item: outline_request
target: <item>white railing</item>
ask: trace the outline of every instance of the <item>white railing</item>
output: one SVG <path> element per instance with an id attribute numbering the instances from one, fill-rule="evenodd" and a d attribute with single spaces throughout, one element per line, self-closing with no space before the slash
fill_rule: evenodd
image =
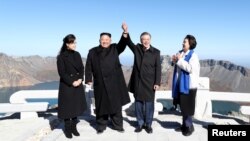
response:
<path id="1" fill-rule="evenodd" d="M 209 91 L 209 78 L 203 77 L 201 77 L 199 83 L 199 87 L 197 92 L 196 101 L 195 118 L 200 119 L 207 117 L 211 117 L 212 115 L 212 106 L 211 101 L 224 101 L 241 102 L 250 103 L 250 93 L 243 93 L 221 92 L 213 92 Z M 22 91 L 15 92 L 10 98 L 10 103 L 27 103 L 27 99 L 57 99 L 58 97 L 58 90 L 20 90 Z M 172 91 L 158 91 L 156 92 L 155 101 L 155 112 L 154 116 L 156 117 L 157 116 L 159 111 L 162 111 L 163 107 L 163 105 L 156 100 L 163 99 L 172 99 L 171 92 Z M 93 91 L 89 86 L 85 86 L 86 95 L 86 99 L 89 107 L 89 114 L 93 114 L 94 104 L 93 105 L 93 100 L 94 98 Z M 131 108 L 132 104 L 133 104 L 134 98 L 132 93 L 130 93 L 131 103 L 128 104 L 123 107 L 123 111 L 126 109 Z"/>

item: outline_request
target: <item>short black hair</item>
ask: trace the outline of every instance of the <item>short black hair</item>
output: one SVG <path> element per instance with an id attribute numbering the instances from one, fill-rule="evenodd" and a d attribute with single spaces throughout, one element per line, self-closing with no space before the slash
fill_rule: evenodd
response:
<path id="1" fill-rule="evenodd" d="M 189 41 L 190 49 L 195 49 L 197 44 L 197 42 L 194 36 L 189 34 L 187 35 L 186 35 L 185 39 L 187 39 Z"/>
<path id="2" fill-rule="evenodd" d="M 100 34 L 100 38 L 104 35 L 106 35 L 110 37 L 111 39 L 111 34 L 107 32 L 103 32 Z"/>
<path id="3" fill-rule="evenodd" d="M 151 39 L 151 34 L 148 32 L 143 32 L 142 34 L 141 32 L 140 38 L 145 35 L 149 35 Z"/>

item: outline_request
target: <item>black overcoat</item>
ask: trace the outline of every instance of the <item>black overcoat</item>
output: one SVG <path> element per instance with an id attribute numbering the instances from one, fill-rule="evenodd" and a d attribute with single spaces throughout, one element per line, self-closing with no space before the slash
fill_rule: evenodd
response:
<path id="1" fill-rule="evenodd" d="M 121 107 L 126 104 L 130 102 L 128 91 L 125 81 L 121 66 L 119 59 L 119 54 L 123 52 L 126 46 L 126 40 L 122 36 L 118 44 L 111 44 L 109 48 L 104 48 L 100 46 L 100 45 L 89 50 L 87 58 L 85 73 L 85 83 L 93 82 L 95 99 L 96 113 L 99 116 L 107 114 L 113 114 L 121 111 Z"/>
<path id="2" fill-rule="evenodd" d="M 82 115 L 85 110 L 87 107 L 84 88 L 83 85 L 76 87 L 72 86 L 73 82 L 79 79 L 83 79 L 84 72 L 84 68 L 80 54 L 76 51 L 73 51 L 67 50 L 57 57 L 57 67 L 60 78 L 59 90 L 58 101 L 58 117 L 62 119 L 71 118 L 76 117 Z"/>
<path id="3" fill-rule="evenodd" d="M 154 85 L 159 85 L 160 87 L 161 77 L 161 68 L 160 55 L 160 51 L 152 46 L 147 50 L 145 51 L 143 46 L 144 45 L 140 44 L 135 45 L 131 40 L 129 35 L 128 33 L 127 43 L 129 47 L 132 51 L 134 54 L 134 62 L 133 69 L 129 83 L 129 91 L 133 93 L 134 93 L 135 100 L 153 102 L 155 98 L 155 94 Z"/>

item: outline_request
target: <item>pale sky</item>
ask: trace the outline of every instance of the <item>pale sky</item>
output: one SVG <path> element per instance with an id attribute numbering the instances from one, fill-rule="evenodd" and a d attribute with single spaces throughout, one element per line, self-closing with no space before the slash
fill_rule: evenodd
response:
<path id="1" fill-rule="evenodd" d="M 81 53 L 82 57 L 86 57 L 89 49 L 99 44 L 99 34 L 104 31 L 112 33 L 112 42 L 118 42 L 122 32 L 121 25 L 124 20 L 128 24 L 130 33 L 132 38 L 135 43 L 139 43 L 139 35 L 146 30 L 152 34 L 152 45 L 161 50 L 161 55 L 171 55 L 176 53 L 181 47 L 182 41 L 186 34 L 191 34 L 195 36 L 198 43 L 196 51 L 200 59 L 218 59 L 227 60 L 237 64 L 250 67 L 250 54 L 249 56 L 250 46 L 250 0 L 244 0 L 169 0 L 128 0 L 124 1 L 114 0 L 42 0 L 0 0 L 0 16 L 1 20 L 0 27 L 0 52 L 13 56 L 26 56 L 30 55 L 51 56 L 56 56 L 62 44 L 63 37 L 71 33 L 75 34 L 77 38 L 77 50 Z M 120 56 L 123 63 L 131 63 L 133 56 L 131 51 L 127 48 L 125 52 Z"/>

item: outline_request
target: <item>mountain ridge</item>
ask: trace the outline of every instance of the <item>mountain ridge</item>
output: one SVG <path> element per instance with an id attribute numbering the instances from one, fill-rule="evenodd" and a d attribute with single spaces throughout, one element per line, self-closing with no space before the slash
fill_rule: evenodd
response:
<path id="1" fill-rule="evenodd" d="M 56 57 L 52 57 L 50 56 L 46 57 L 42 57 L 38 55 L 24 56 L 16 57 L 9 56 L 3 53 L 0 53 L 0 87 L 9 87 L 28 86 L 40 83 L 54 81 L 58 81 L 59 79 L 56 66 Z M 213 91 L 243 92 L 250 92 L 250 69 L 239 65 L 234 64 L 229 61 L 210 59 L 206 59 L 204 60 L 200 60 L 201 69 L 200 76 L 203 77 L 210 77 L 210 90 Z M 168 55 L 161 55 L 162 73 L 162 79 L 161 90 L 171 90 L 172 80 L 173 66 L 171 66 L 171 57 Z M 126 82 L 128 83 L 131 74 L 132 68 L 131 66 L 123 66 L 123 70 Z M 85 65 L 86 58 L 82 58 Z"/>

